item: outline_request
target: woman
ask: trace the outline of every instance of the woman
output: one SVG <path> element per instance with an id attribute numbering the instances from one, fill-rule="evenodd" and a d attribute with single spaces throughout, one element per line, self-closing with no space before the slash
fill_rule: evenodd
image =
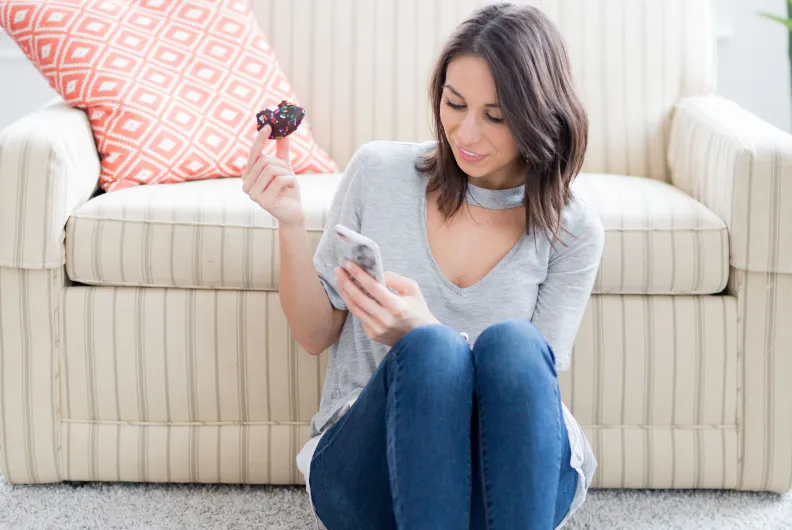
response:
<path id="1" fill-rule="evenodd" d="M 582 503 L 597 464 L 577 423 L 560 400 L 556 368 L 569 368 L 572 346 L 595 279 L 603 247 L 603 227 L 595 210 L 569 190 L 585 156 L 588 122 L 574 89 L 566 50 L 557 29 L 539 10 L 526 6 L 499 4 L 482 7 L 458 27 L 444 48 L 430 83 L 437 141 L 422 143 L 372 142 L 361 147 L 347 167 L 332 204 L 323 236 L 312 262 L 297 182 L 288 164 L 288 140 L 279 140 L 277 158 L 259 154 L 269 130 L 263 128 L 252 150 L 242 189 L 280 221 L 280 302 L 297 341 L 312 355 L 331 348 L 320 408 L 311 424 L 311 438 L 298 457 L 316 515 L 328 529 L 547 529 L 560 527 Z M 330 229 L 338 222 L 378 242 L 387 273 L 384 287 L 351 263 L 339 268 Z M 348 278 L 354 276 L 369 296 Z"/>

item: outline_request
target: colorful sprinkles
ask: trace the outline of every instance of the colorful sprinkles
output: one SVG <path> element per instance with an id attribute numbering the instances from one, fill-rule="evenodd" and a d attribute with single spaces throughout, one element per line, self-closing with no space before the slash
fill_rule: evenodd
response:
<path id="1" fill-rule="evenodd" d="M 305 114 L 305 110 L 298 106 L 291 104 L 284 100 L 279 105 L 276 109 L 266 109 L 257 113 L 256 117 L 257 121 L 257 131 L 260 131 L 265 125 L 270 124 L 272 129 L 269 139 L 276 139 L 283 138 L 294 132 L 299 126 Z"/>

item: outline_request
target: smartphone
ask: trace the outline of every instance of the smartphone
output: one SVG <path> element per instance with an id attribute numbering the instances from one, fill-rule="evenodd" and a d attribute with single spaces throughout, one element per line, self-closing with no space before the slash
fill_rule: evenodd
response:
<path id="1" fill-rule="evenodd" d="M 342 225 L 338 224 L 334 229 L 336 240 L 337 255 L 339 260 L 339 266 L 343 266 L 345 259 L 355 263 L 368 273 L 378 282 L 384 285 L 385 281 L 384 270 L 380 250 L 377 244 L 370 239 Z"/>

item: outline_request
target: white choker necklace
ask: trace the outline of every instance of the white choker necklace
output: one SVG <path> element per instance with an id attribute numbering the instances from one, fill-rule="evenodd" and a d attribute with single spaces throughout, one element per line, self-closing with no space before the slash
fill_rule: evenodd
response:
<path id="1" fill-rule="evenodd" d="M 525 190 L 525 186 L 523 185 L 513 188 L 495 190 L 480 187 L 468 182 L 467 188 L 466 201 L 467 203 L 490 209 L 494 209 L 498 210 L 515 208 L 523 205 Z"/>

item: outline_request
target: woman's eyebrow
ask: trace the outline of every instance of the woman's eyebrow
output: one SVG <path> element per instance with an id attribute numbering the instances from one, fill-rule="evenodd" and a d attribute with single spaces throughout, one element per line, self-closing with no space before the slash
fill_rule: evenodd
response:
<path id="1" fill-rule="evenodd" d="M 449 84 L 444 84 L 443 87 L 446 88 L 458 97 L 464 100 L 465 98 Z M 485 107 L 489 107 L 500 108 L 500 105 L 497 103 L 489 103 L 485 105 Z"/>

